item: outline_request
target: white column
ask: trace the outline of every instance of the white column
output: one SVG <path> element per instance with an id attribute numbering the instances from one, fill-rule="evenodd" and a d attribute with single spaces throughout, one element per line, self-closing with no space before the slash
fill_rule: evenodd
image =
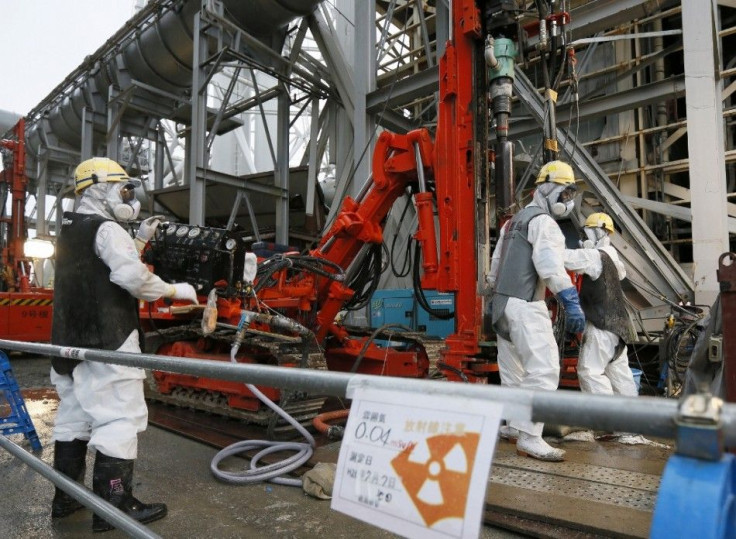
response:
<path id="1" fill-rule="evenodd" d="M 715 299 L 719 289 L 716 273 L 719 255 L 729 250 L 727 225 L 726 188 L 722 104 L 722 82 L 720 78 L 716 44 L 717 37 L 714 13 L 715 3 L 684 1 L 682 5 L 682 10 L 689 162 L 690 166 L 690 187 L 692 198 L 693 277 L 696 303 L 711 305 Z"/>

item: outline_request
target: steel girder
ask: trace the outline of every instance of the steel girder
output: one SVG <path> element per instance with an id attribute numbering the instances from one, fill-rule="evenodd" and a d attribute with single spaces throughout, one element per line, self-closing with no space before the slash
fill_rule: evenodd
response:
<path id="1" fill-rule="evenodd" d="M 632 268 L 648 281 L 648 285 L 670 301 L 677 302 L 683 300 L 690 301 L 693 297 L 693 283 L 640 217 L 626 201 L 602 169 L 583 146 L 562 129 L 558 127 L 556 131 L 558 140 L 563 150 L 574 147 L 572 162 L 583 175 L 586 182 L 598 197 L 606 212 L 614 216 L 624 232 L 631 240 L 630 245 L 636 252 L 638 261 L 647 267 L 642 267 L 638 264 Z M 517 68 L 514 84 L 514 91 L 541 126 L 544 119 L 544 104 L 541 96 L 522 70 Z M 625 251 L 621 253 L 625 259 L 630 260 Z"/>

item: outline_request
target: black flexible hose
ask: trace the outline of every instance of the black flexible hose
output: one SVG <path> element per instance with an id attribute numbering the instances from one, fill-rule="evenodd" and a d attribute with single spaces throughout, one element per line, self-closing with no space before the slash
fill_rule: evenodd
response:
<path id="1" fill-rule="evenodd" d="M 361 265 L 360 269 L 348 284 L 348 287 L 355 291 L 355 295 L 345 305 L 345 309 L 354 311 L 362 308 L 367 305 L 378 286 L 380 279 L 383 253 L 382 248 L 382 244 L 372 244 L 367 256 L 367 260 Z"/>
<path id="2" fill-rule="evenodd" d="M 372 332 L 368 339 L 364 343 L 350 371 L 352 373 L 356 373 L 370 344 L 376 337 L 381 332 L 389 328 L 395 328 L 403 330 L 411 333 L 412 329 L 402 324 L 384 324 Z"/>
<path id="3" fill-rule="evenodd" d="M 397 230 L 394 234 L 389 252 L 390 267 L 394 276 L 400 278 L 406 277 L 411 270 L 411 243 L 413 239 L 410 234 L 407 239 L 407 244 L 402 265 L 401 271 L 397 271 L 394 262 L 394 253 L 397 240 L 399 236 L 398 231 L 401 227 L 407 212 L 411 204 L 411 197 L 407 197 L 407 202 L 402 212 L 397 225 Z"/>
<path id="4" fill-rule="evenodd" d="M 463 381 L 465 383 L 470 383 L 467 377 L 463 371 L 457 368 L 443 362 L 437 362 L 437 368 L 441 370 L 447 370 L 452 372 L 459 376 Z"/>
<path id="5" fill-rule="evenodd" d="M 454 318 L 456 312 L 448 312 L 444 309 L 440 310 L 433 309 L 427 300 L 423 290 L 421 287 L 420 274 L 421 247 L 418 241 L 415 245 L 413 276 L 413 286 L 416 300 L 420 307 L 432 316 L 442 320 L 448 320 Z"/>

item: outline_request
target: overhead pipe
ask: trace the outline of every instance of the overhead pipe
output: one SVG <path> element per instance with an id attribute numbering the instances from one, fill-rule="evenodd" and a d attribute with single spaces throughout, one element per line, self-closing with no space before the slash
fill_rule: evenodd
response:
<path id="1" fill-rule="evenodd" d="M 144 119 L 157 112 L 164 118 L 175 118 L 181 104 L 188 102 L 192 81 L 194 30 L 194 17 L 202 4 L 201 0 L 158 0 L 150 3 L 131 19 L 97 51 L 89 57 L 36 107 L 27 115 L 29 124 L 27 142 L 32 154 L 38 155 L 45 134 L 50 133 L 63 145 L 73 148 L 80 146 L 83 120 L 83 108 L 98 114 L 95 129 L 104 133 L 106 125 L 98 119 L 105 118 L 110 86 L 114 86 L 124 91 L 135 83 L 151 89 L 152 97 L 147 111 L 127 111 L 126 120 L 140 116 L 138 127 L 144 128 Z M 222 0 L 224 15 L 235 24 L 278 52 L 284 41 L 288 24 L 295 19 L 309 15 L 322 0 Z M 176 121 L 186 121 L 186 117 L 179 116 Z"/>

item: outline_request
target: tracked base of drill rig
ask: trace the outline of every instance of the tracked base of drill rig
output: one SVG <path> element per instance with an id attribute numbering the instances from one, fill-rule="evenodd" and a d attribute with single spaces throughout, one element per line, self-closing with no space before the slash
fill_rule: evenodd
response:
<path id="1" fill-rule="evenodd" d="M 232 418 L 267 428 L 269 438 L 284 438 L 292 435 L 296 430 L 264 404 L 246 387 L 245 383 L 225 381 L 153 370 L 147 377 L 146 392 L 147 399 L 179 407 Z M 155 348 L 157 354 L 229 362 L 229 344 L 232 340 L 232 332 L 221 332 L 204 338 L 198 329 L 191 327 L 184 330 L 176 328 L 146 334 L 148 348 Z M 325 356 L 319 351 L 305 354 L 291 346 L 268 337 L 256 336 L 248 340 L 248 346 L 243 348 L 244 354 L 237 357 L 239 361 L 281 366 L 287 368 L 305 368 L 326 370 Z M 310 428 L 314 418 L 320 411 L 327 397 L 310 395 L 303 392 L 257 387 L 305 428 Z"/>

